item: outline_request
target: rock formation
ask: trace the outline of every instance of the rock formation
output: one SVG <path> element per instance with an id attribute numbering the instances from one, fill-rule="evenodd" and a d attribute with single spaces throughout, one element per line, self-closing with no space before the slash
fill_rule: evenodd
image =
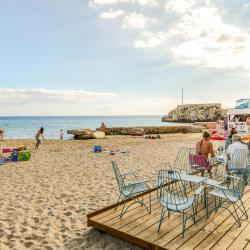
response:
<path id="1" fill-rule="evenodd" d="M 194 104 L 178 105 L 174 110 L 170 111 L 168 115 L 162 118 L 163 123 L 165 120 L 166 122 L 170 121 L 179 122 L 209 122 L 216 121 L 219 119 L 224 119 L 225 113 L 226 115 L 226 110 L 222 108 L 221 104 L 217 103 L 213 103 L 209 104 Z"/>
<path id="2" fill-rule="evenodd" d="M 74 135 L 74 139 L 85 139 L 104 138 L 106 134 L 107 135 L 125 135 L 138 136 L 142 136 L 146 134 L 157 134 L 178 133 L 200 133 L 205 128 L 201 126 L 151 126 L 153 127 L 147 126 L 149 127 L 125 127 L 103 128 L 96 128 L 99 133 L 89 130 L 91 129 L 76 129 L 68 130 L 67 133 L 70 134 Z M 100 134 L 102 131 L 104 133 Z"/>

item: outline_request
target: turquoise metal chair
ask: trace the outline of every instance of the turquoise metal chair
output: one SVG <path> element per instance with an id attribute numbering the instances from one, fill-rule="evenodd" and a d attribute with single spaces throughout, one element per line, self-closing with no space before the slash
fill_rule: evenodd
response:
<path id="1" fill-rule="evenodd" d="M 177 170 L 177 169 L 185 172 L 190 174 L 194 172 L 194 169 L 190 168 L 189 159 L 189 154 L 195 154 L 195 148 L 191 148 L 181 147 L 178 151 L 177 155 L 173 164 L 173 166 L 171 166 L 169 162 L 166 162 L 166 166 L 169 168 L 171 168 Z"/>
<path id="2" fill-rule="evenodd" d="M 244 193 L 244 190 L 246 186 L 246 180 L 243 178 L 230 175 L 225 175 L 225 182 L 226 186 L 217 186 L 205 196 L 208 202 L 208 197 L 209 195 L 214 197 L 215 199 L 215 206 L 213 210 L 209 212 L 208 209 L 208 205 L 207 208 L 207 218 L 213 211 L 217 211 L 219 208 L 223 208 L 229 211 L 230 213 L 234 218 L 240 227 L 241 225 L 240 218 L 238 214 L 237 209 L 239 209 L 246 217 L 248 220 L 248 215 L 246 210 L 242 201 L 242 197 Z M 230 210 L 228 206 L 224 206 L 225 203 L 228 203 L 232 205 L 233 209 L 233 211 Z"/>
<path id="3" fill-rule="evenodd" d="M 165 217 L 165 214 L 167 211 L 169 219 L 171 212 L 177 212 L 182 214 L 182 237 L 184 237 L 185 227 L 187 219 L 190 217 L 192 218 L 194 223 L 196 222 L 195 217 L 196 210 L 195 206 L 196 196 L 194 195 L 188 196 L 186 190 L 186 183 L 182 180 L 179 172 L 172 170 L 160 170 L 158 176 L 158 183 L 161 183 L 157 192 L 157 196 L 162 209 L 159 221 L 158 232 L 160 231 L 161 225 Z M 186 210 L 190 209 L 192 207 L 192 214 L 186 213 Z"/>
<path id="4" fill-rule="evenodd" d="M 121 211 L 120 218 L 129 210 L 127 209 L 133 205 L 133 204 L 138 203 L 142 206 L 146 206 L 145 207 L 150 214 L 151 212 L 151 195 L 150 188 L 146 181 L 139 180 L 134 173 L 134 172 L 125 173 L 121 173 L 118 166 L 115 161 L 111 161 L 112 165 L 116 178 L 116 179 L 118 186 L 120 195 L 119 195 L 115 208 L 116 210 L 119 204 L 123 204 L 122 210 Z M 139 198 L 138 195 L 145 193 L 147 193 L 149 197 L 149 205 L 147 206 L 144 201 L 143 199 L 143 195 L 142 194 Z M 131 181 L 126 181 L 126 176 L 130 176 L 134 179 Z M 125 203 L 130 200 L 134 200 L 135 201 L 131 203 L 125 208 L 126 204 Z M 141 196 L 141 200 L 139 199 Z"/>
<path id="5" fill-rule="evenodd" d="M 249 153 L 247 149 L 237 149 L 237 151 L 236 149 L 231 157 L 232 158 L 228 160 L 227 165 L 227 169 L 229 174 L 231 175 L 235 175 L 243 178 L 246 180 L 248 179 L 250 172 L 250 158 Z"/>

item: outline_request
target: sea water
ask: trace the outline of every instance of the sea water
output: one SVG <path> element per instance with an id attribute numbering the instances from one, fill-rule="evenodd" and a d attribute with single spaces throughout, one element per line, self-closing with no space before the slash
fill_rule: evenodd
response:
<path id="1" fill-rule="evenodd" d="M 45 138 L 50 139 L 59 139 L 60 135 L 60 129 L 64 130 L 65 139 L 71 139 L 73 135 L 67 135 L 67 129 L 74 129 L 86 128 L 95 129 L 100 127 L 102 121 L 109 127 L 121 127 L 144 126 L 166 126 L 171 125 L 171 123 L 161 122 L 161 116 L 24 116 L 19 116 L 17 117 L 0 117 L 0 128 L 4 128 L 4 139 L 11 139 L 34 138 L 36 133 L 40 127 L 44 127 L 44 134 Z"/>

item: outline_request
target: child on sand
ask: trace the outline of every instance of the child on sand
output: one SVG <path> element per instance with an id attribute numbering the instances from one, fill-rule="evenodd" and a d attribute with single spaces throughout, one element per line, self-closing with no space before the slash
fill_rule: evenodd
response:
<path id="1" fill-rule="evenodd" d="M 37 149 L 41 143 L 41 141 L 40 137 L 42 137 L 44 141 L 44 134 L 43 136 L 44 130 L 44 129 L 42 126 L 38 131 L 35 137 L 36 139 L 36 144 L 35 148 Z"/>
<path id="2" fill-rule="evenodd" d="M 3 137 L 4 131 L 1 127 L 0 129 L 0 140 L 3 140 Z"/>

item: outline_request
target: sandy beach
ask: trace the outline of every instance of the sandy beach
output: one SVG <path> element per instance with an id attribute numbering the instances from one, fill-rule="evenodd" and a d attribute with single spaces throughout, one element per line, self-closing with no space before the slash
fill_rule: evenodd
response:
<path id="1" fill-rule="evenodd" d="M 31 160 L 26 162 L 9 163 L 0 167 L 0 186 L 0 250 L 11 249 L 100 249 L 140 249 L 126 242 L 114 238 L 108 235 L 87 227 L 86 222 L 86 214 L 109 205 L 115 203 L 118 196 L 117 187 L 110 161 L 115 160 L 123 171 L 133 170 L 137 172 L 139 177 L 156 178 L 156 172 L 162 165 L 165 160 L 173 161 L 179 148 L 183 146 L 192 146 L 202 136 L 199 134 L 162 135 L 162 139 L 146 140 L 142 137 L 133 137 L 123 136 L 109 137 L 103 140 L 73 141 L 67 141 L 45 140 L 38 150 L 33 150 Z M 10 140 L 0 142 L 0 147 L 24 145 L 34 149 L 34 140 Z M 124 154 L 110 155 L 104 152 L 100 153 L 92 153 L 95 144 L 101 145 L 105 150 L 118 149 L 131 151 L 128 155 Z"/>

